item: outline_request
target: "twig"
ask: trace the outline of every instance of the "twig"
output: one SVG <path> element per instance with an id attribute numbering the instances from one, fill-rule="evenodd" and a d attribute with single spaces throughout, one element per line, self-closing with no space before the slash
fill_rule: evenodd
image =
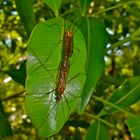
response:
<path id="1" fill-rule="evenodd" d="M 25 93 L 25 90 L 24 90 L 20 92 L 15 94 L 2 99 L 2 101 L 6 101 L 10 99 L 15 98 L 19 96 L 24 93 Z"/>

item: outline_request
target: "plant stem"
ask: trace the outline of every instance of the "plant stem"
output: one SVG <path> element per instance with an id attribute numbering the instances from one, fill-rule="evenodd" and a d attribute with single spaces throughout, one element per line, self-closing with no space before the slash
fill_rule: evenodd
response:
<path id="1" fill-rule="evenodd" d="M 112 45 L 111 47 L 107 48 L 107 50 L 114 49 L 117 47 L 121 46 L 125 43 L 131 41 L 135 41 L 139 39 L 140 40 L 139 38 L 140 34 L 140 28 L 137 29 L 139 30 L 136 30 L 133 34 L 128 37 L 124 38 L 124 39 L 117 42 Z"/>
<path id="2" fill-rule="evenodd" d="M 102 10 L 98 12 L 95 12 L 94 15 L 98 15 L 111 10 L 115 9 L 127 4 L 131 4 L 137 2 L 136 0 L 131 0 L 133 1 L 129 1 L 126 3 L 119 3 L 116 5 Z"/>

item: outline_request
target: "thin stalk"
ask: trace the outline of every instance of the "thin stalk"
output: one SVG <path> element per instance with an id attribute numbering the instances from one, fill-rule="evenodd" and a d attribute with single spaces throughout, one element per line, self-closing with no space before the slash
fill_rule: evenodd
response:
<path id="1" fill-rule="evenodd" d="M 94 15 L 98 15 L 111 10 L 115 9 L 127 4 L 131 4 L 137 2 L 136 0 L 131 0 L 133 1 L 129 1 L 124 3 L 120 3 L 116 5 L 102 10 L 94 13 Z"/>
<path id="2" fill-rule="evenodd" d="M 123 45 L 125 43 L 130 41 L 134 41 L 139 39 L 140 33 L 140 28 L 137 29 L 139 30 L 136 30 L 133 34 L 128 37 L 124 38 L 124 39 L 119 41 L 115 43 L 109 48 L 107 48 L 107 50 L 114 49 L 117 47 L 119 47 Z"/>

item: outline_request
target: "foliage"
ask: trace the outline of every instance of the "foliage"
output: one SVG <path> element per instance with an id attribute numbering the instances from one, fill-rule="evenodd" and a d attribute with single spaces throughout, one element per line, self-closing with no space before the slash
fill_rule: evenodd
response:
<path id="1" fill-rule="evenodd" d="M 139 43 L 140 31 L 139 27 L 140 21 L 139 16 L 140 2 L 136 0 L 123 0 L 119 1 L 107 0 L 102 1 L 96 0 L 91 4 L 91 0 L 62 0 L 53 1 L 43 0 L 30 0 L 25 2 L 22 0 L 2 0 L 0 10 L 0 47 L 1 51 L 0 56 L 0 87 L 1 91 L 0 95 L 2 103 L 0 115 L 1 121 L 6 123 L 0 127 L 0 137 L 11 136 L 10 124 L 13 131 L 13 139 L 41 139 L 39 135 L 44 137 L 54 135 L 49 139 L 102 139 L 103 136 L 106 139 L 139 139 L 139 103 L 139 94 L 140 64 Z M 70 69 L 66 89 L 63 97 L 59 102 L 55 101 L 55 92 L 46 95 L 47 91 L 54 90 L 56 86 L 60 63 L 62 58 L 61 51 L 63 44 L 62 40 L 64 33 L 67 29 L 71 29 L 74 33 L 74 50 L 70 62 Z M 26 105 L 27 115 L 24 109 L 25 98 L 24 100 L 25 84 L 26 77 Z M 53 129 L 49 129 L 53 123 L 57 124 Z M 41 21 L 43 23 L 37 24 L 33 30 L 33 26 Z M 79 72 L 81 76 L 74 77 Z M 49 110 L 49 116 L 46 114 Z M 32 127 L 31 120 L 34 125 Z M 32 33 L 30 37 L 31 30 Z M 27 77 L 26 75 L 27 68 Z"/>
<path id="2" fill-rule="evenodd" d="M 27 112 L 31 119 L 38 132 L 42 136 L 48 136 L 56 133 L 64 124 L 67 120 L 70 114 L 74 109 L 74 108 L 78 110 L 77 105 L 78 100 L 78 96 L 80 96 L 85 79 L 85 74 L 86 48 L 83 40 L 84 40 L 82 35 L 75 26 L 73 31 L 74 35 L 73 42 L 74 46 L 77 46 L 73 50 L 74 55 L 72 55 L 70 62 L 71 63 L 68 75 L 67 87 L 64 93 L 65 97 L 61 99 L 57 102 L 55 95 L 55 89 L 57 81 L 56 77 L 58 77 L 59 70 L 59 66 L 61 61 L 61 54 L 63 46 L 60 40 L 62 39 L 64 34 L 64 29 L 60 23 L 65 21 L 55 18 L 50 20 L 49 20 L 43 24 L 40 24 L 35 27 L 31 36 L 28 46 L 27 76 L 26 85 L 26 100 L 25 100 Z M 65 23 L 66 28 L 71 25 Z M 52 37 L 55 36 L 55 38 Z"/>
<path id="3" fill-rule="evenodd" d="M 1 129 L 0 134 L 0 138 L 7 136 L 11 136 L 12 134 L 12 130 L 8 122 L 4 113 L 1 101 L 0 102 L 0 131 Z"/>

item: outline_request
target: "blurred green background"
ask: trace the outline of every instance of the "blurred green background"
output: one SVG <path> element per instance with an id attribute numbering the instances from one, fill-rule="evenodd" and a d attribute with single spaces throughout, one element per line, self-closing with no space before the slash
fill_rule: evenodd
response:
<path id="1" fill-rule="evenodd" d="M 1 97 L 0 106 L 0 135 L 2 131 L 2 124 L 6 129 L 5 136 L 13 134 L 13 136 L 5 139 L 24 140 L 39 140 L 39 139 L 26 113 L 24 106 L 25 87 L 26 71 L 27 47 L 28 40 L 32 30 L 34 26 L 38 23 L 54 17 L 52 10 L 41 0 L 0 0 L 0 99 Z M 106 51 L 105 59 L 106 65 L 102 76 L 97 84 L 96 91 L 95 95 L 99 96 L 106 98 L 113 93 L 116 88 L 126 79 L 139 75 L 140 75 L 140 33 L 139 29 L 140 25 L 140 1 L 136 0 L 94 0 L 94 6 L 89 6 L 89 15 L 95 15 L 100 18 L 104 19 L 109 36 L 109 40 Z M 59 134 L 55 135 L 52 139 L 82 139 L 85 134 L 91 120 L 84 113 L 80 118 L 77 114 L 73 114 L 70 119 L 66 124 Z M 78 0 L 63 0 L 61 7 L 60 13 L 69 19 L 73 13 L 76 18 L 78 11 Z M 92 98 L 86 110 L 86 112 L 95 114 L 99 112 L 99 111 L 102 106 L 101 102 L 97 101 L 93 98 Z M 110 135 L 111 139 L 116 140 L 124 139 L 125 140 L 129 140 L 130 135 L 125 132 L 121 132 L 114 129 L 110 129 Z M 120 113 L 118 114 L 116 113 L 111 115 L 117 120 L 116 125 L 123 128 L 125 130 L 126 125 L 122 123 L 126 115 Z M 140 102 L 138 102 L 129 108 L 132 112 L 138 115 L 140 114 L 140 107 L 139 109 Z M 131 33 L 134 35 L 130 37 Z M 112 47 L 110 50 L 110 45 Z"/>

